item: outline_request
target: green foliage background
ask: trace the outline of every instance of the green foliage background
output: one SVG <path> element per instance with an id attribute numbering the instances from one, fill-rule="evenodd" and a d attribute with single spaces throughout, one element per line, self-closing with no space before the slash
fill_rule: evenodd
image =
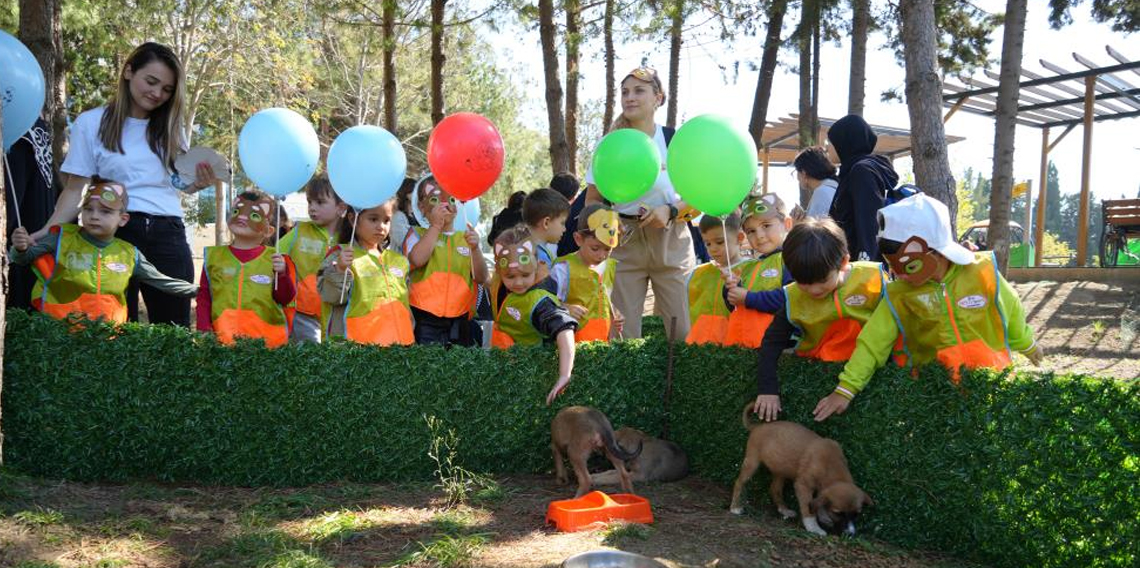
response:
<path id="1" fill-rule="evenodd" d="M 580 348 L 573 385 L 552 409 L 541 403 L 557 370 L 554 352 L 541 348 L 491 351 L 421 347 L 378 349 L 342 343 L 294 346 L 268 352 L 258 342 L 223 348 L 210 337 L 170 327 L 129 325 L 117 330 L 97 324 L 73 333 L 57 321 L 12 310 L 8 315 L 4 376 L 5 463 L 29 474 L 83 480 L 158 479 L 162 481 L 244 485 L 298 485 L 338 480 L 381 481 L 431 478 L 425 414 L 435 415 L 460 435 L 460 461 L 467 469 L 496 473 L 549 472 L 548 424 L 557 408 L 581 403 L 602 409 L 614 422 L 668 435 L 688 450 L 696 474 L 728 485 L 735 477 L 746 438 L 739 413 L 754 394 L 754 352 L 735 349 L 677 346 L 670 403 L 664 404 L 667 347 L 658 321 L 647 326 L 648 339 Z M 832 389 L 840 367 L 788 357 L 781 362 L 784 416 L 841 442 L 856 481 L 877 500 L 862 522 L 862 532 L 909 548 L 932 549 L 1000 566 L 1134 566 L 1140 561 L 1133 541 L 1140 524 L 1140 383 L 1071 376 L 967 373 L 961 390 L 950 385 L 942 368 L 924 368 L 917 378 L 898 368 L 882 369 L 846 414 L 817 425 L 809 417 L 817 400 Z M 764 473 L 749 484 L 750 509 L 769 507 Z"/>

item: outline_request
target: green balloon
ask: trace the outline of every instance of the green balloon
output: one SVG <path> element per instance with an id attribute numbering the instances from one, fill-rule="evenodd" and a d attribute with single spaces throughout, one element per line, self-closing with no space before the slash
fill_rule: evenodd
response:
<path id="1" fill-rule="evenodd" d="M 595 184 L 601 194 L 608 200 L 614 203 L 627 203 L 635 201 L 653 186 L 661 170 L 661 160 L 658 148 L 654 141 L 642 131 L 631 128 L 624 128 L 612 132 L 606 135 L 599 144 L 594 154 L 592 170 Z"/>
<path id="2" fill-rule="evenodd" d="M 747 132 L 734 126 L 727 117 L 710 114 L 704 114 L 689 120 L 678 129 L 668 149 L 667 168 L 673 186 L 687 204 L 708 215 L 719 216 L 729 214 L 741 204 L 755 185 L 757 173 L 757 151 L 754 141 Z"/>

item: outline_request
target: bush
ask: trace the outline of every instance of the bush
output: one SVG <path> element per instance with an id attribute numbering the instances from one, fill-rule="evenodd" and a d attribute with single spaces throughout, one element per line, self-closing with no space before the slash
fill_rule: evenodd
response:
<path id="1" fill-rule="evenodd" d="M 342 343 L 292 346 L 271 352 L 252 341 L 229 348 L 180 328 L 128 325 L 117 330 L 95 323 L 76 333 L 48 318 L 8 312 L 3 395 L 6 463 L 30 474 L 84 480 L 155 478 L 166 481 L 245 485 L 298 485 L 338 480 L 371 481 L 430 479 L 436 464 L 426 455 L 431 441 L 423 416 L 434 415 L 461 440 L 458 462 L 473 472 L 549 472 L 548 425 L 555 411 L 541 402 L 557 372 L 553 350 L 517 348 L 506 352 L 424 347 L 377 349 Z M 924 368 L 917 379 L 896 368 L 882 369 L 846 413 L 818 426 L 810 418 L 815 402 L 833 388 L 840 366 L 785 357 L 782 364 L 784 418 L 806 424 L 843 445 L 855 479 L 877 502 L 861 524 L 862 532 L 906 547 L 937 550 L 1001 566 L 1133 566 L 1139 561 L 1130 536 L 1140 530 L 1140 383 L 1049 375 L 966 373 L 961 391 L 950 385 L 942 368 Z M 755 354 L 740 349 L 676 346 L 670 409 L 662 405 L 668 344 L 656 333 L 648 339 L 580 348 L 574 381 L 556 406 L 584 404 L 601 408 L 615 423 L 660 433 L 665 427 L 687 451 L 697 474 L 727 484 L 735 478 L 747 436 L 738 416 L 754 393 Z M 770 507 L 762 474 L 748 486 L 751 508 Z"/>

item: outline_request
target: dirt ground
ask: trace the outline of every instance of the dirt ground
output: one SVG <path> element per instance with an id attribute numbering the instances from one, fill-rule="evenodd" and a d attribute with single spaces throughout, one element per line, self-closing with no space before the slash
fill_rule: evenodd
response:
<path id="1" fill-rule="evenodd" d="M 651 500 L 656 522 L 652 525 L 617 525 L 589 532 L 560 533 L 543 526 L 547 503 L 572 496 L 571 486 L 557 486 L 550 477 L 500 478 L 497 488 L 475 504 L 445 509 L 440 491 L 427 484 L 405 485 L 338 484 L 297 489 L 254 489 L 163 486 L 158 484 L 98 485 L 36 480 L 0 473 L 0 566 L 26 568 L 67 567 L 271 567 L 473 566 L 514 567 L 557 566 L 572 554 L 600 548 L 618 548 L 656 558 L 668 566 L 877 567 L 942 567 L 967 565 L 952 559 L 902 550 L 870 540 L 811 536 L 794 523 L 778 520 L 765 501 L 740 518 L 727 513 L 728 491 L 697 479 L 639 487 L 639 492 Z"/>

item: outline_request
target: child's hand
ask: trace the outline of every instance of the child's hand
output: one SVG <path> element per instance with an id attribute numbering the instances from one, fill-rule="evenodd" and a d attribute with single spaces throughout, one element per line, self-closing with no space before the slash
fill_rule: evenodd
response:
<path id="1" fill-rule="evenodd" d="M 272 260 L 272 265 L 274 273 L 283 274 L 286 272 L 286 264 L 284 254 L 278 253 L 273 255 Z"/>
<path id="2" fill-rule="evenodd" d="M 621 338 L 624 328 L 625 317 L 616 308 L 612 310 L 612 325 L 615 335 Z"/>
<path id="3" fill-rule="evenodd" d="M 546 403 L 548 407 L 554 400 L 558 396 L 562 393 L 568 385 L 571 379 L 569 376 L 561 376 L 548 394 L 546 398 Z"/>
<path id="4" fill-rule="evenodd" d="M 30 236 L 25 227 L 21 226 L 14 230 L 11 237 L 13 245 L 16 251 L 23 253 L 37 242 Z"/>
<path id="5" fill-rule="evenodd" d="M 588 310 L 584 306 L 573 304 L 568 304 L 565 306 L 571 317 L 580 323 L 585 319 L 588 314 Z"/>
<path id="6" fill-rule="evenodd" d="M 726 288 L 730 289 L 738 286 L 740 282 L 740 277 L 734 273 L 730 271 L 727 267 L 722 267 L 721 269 L 725 282 Z"/>
<path id="7" fill-rule="evenodd" d="M 818 422 L 822 422 L 833 414 L 842 414 L 849 406 L 850 400 L 836 393 L 832 393 L 819 401 L 813 412 L 814 419 Z"/>
<path id="8" fill-rule="evenodd" d="M 730 303 L 735 306 L 740 306 L 744 304 L 747 293 L 747 290 L 736 285 L 728 290 L 727 298 Z"/>
<path id="9" fill-rule="evenodd" d="M 480 237 L 474 226 L 468 223 L 465 233 L 465 239 L 469 247 L 473 253 L 477 251 L 481 252 L 479 247 Z"/>
<path id="10" fill-rule="evenodd" d="M 441 203 L 433 208 L 429 216 L 429 220 L 431 227 L 436 228 L 442 231 L 453 223 L 455 215 L 455 211 L 447 204 Z"/>
<path id="11" fill-rule="evenodd" d="M 333 263 L 337 270 L 343 273 L 349 270 L 354 260 L 354 256 L 353 249 L 349 247 L 342 247 L 339 252 L 338 259 Z"/>
<path id="12" fill-rule="evenodd" d="M 753 406 L 753 412 L 759 415 L 760 419 L 766 422 L 776 420 L 778 412 L 782 409 L 779 395 L 764 395 L 762 394 L 757 396 Z"/>
<path id="13" fill-rule="evenodd" d="M 1024 354 L 1034 365 L 1039 366 L 1043 363 L 1047 355 L 1043 347 L 1038 343 L 1033 350 Z"/>

